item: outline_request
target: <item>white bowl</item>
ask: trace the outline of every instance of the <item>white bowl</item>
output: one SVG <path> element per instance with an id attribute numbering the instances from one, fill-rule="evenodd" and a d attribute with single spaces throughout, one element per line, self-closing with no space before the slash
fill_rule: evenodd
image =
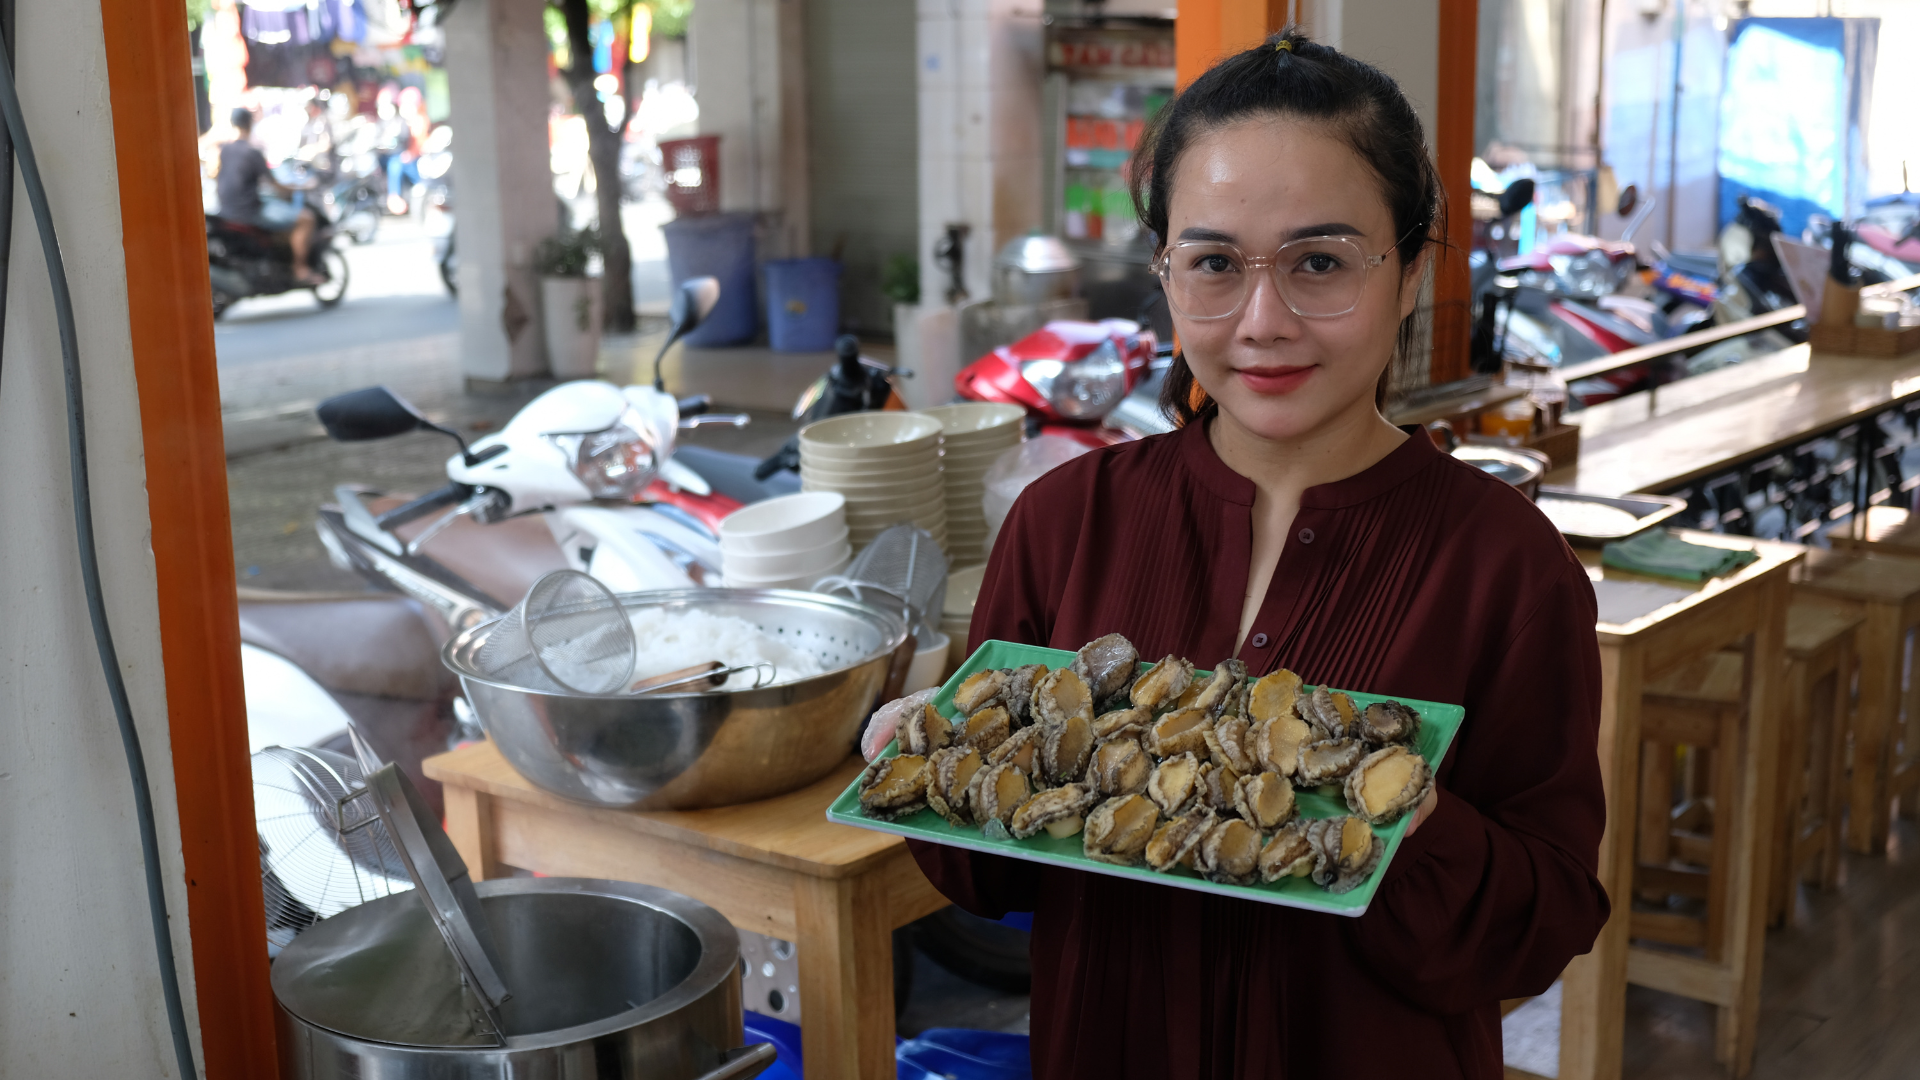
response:
<path id="1" fill-rule="evenodd" d="M 943 681 L 951 644 L 949 635 L 939 632 L 933 632 L 927 635 L 931 639 L 916 649 L 902 692 L 911 693 L 938 685 Z"/>
<path id="2" fill-rule="evenodd" d="M 817 573 L 802 574 L 784 578 L 768 578 L 724 572 L 723 576 L 726 584 L 729 588 L 762 589 L 780 588 L 810 591 L 814 582 L 824 577 L 839 574 L 851 563 L 850 555 Z"/>
<path id="3" fill-rule="evenodd" d="M 1005 454 L 1020 445 L 1016 442 L 1003 447 L 990 447 L 977 450 L 950 451 L 942 455 L 942 466 L 948 470 L 977 468 L 983 471 Z"/>
<path id="4" fill-rule="evenodd" d="M 819 478 L 803 473 L 802 480 L 803 490 L 826 490 L 839 492 L 850 501 L 869 498 L 884 498 L 895 495 L 923 493 L 932 487 L 942 486 L 935 475 L 915 475 L 903 479 L 880 482 L 848 482 Z"/>
<path id="5" fill-rule="evenodd" d="M 930 489 L 885 497 L 865 498 L 849 496 L 846 512 L 850 523 L 857 519 L 871 519 L 875 514 L 904 511 L 911 515 L 945 507 L 947 501 L 943 489 L 934 486 Z"/>
<path id="6" fill-rule="evenodd" d="M 844 519 L 845 497 L 835 492 L 804 492 L 767 499 L 741 508 L 721 521 L 718 531 L 723 550 L 769 554 L 800 551 L 821 546 L 842 533 L 846 524 Z"/>
<path id="7" fill-rule="evenodd" d="M 847 529 L 843 529 L 832 541 L 824 545 L 798 552 L 757 554 L 722 552 L 722 572 L 729 577 L 741 575 L 758 578 L 789 578 L 822 573 L 851 555 Z"/>
<path id="8" fill-rule="evenodd" d="M 907 478 L 937 474 L 942 471 L 942 461 L 936 454 L 904 460 L 886 460 L 872 463 L 858 464 L 803 458 L 800 471 L 803 477 L 836 482 L 859 483 L 873 483 L 895 481 Z"/>
<path id="9" fill-rule="evenodd" d="M 981 566 L 951 571 L 948 576 L 943 613 L 943 618 L 951 616 L 970 620 L 984 579 L 985 567 Z"/>
<path id="10" fill-rule="evenodd" d="M 1010 426 L 1018 431 L 1025 416 L 1025 409 L 1011 404 L 979 402 L 963 402 L 920 409 L 920 414 L 938 419 L 947 438 L 987 432 Z"/>
<path id="11" fill-rule="evenodd" d="M 942 425 L 937 419 L 915 413 L 875 411 L 850 414 L 819 421 L 800 429 L 799 440 L 803 458 L 810 453 L 825 458 L 849 460 L 906 455 L 937 447 Z"/>
<path id="12" fill-rule="evenodd" d="M 1022 442 L 1020 428 L 1014 428 L 998 429 L 973 435 L 944 435 L 942 441 L 943 451 L 949 453 L 974 453 L 994 449 L 1004 449 Z"/>
<path id="13" fill-rule="evenodd" d="M 937 505 L 931 508 L 921 507 L 878 510 L 869 515 L 863 515 L 850 521 L 850 542 L 853 533 L 863 530 L 877 530 L 896 524 L 910 522 L 931 530 L 936 524 L 944 529 L 947 522 L 944 505 Z"/>

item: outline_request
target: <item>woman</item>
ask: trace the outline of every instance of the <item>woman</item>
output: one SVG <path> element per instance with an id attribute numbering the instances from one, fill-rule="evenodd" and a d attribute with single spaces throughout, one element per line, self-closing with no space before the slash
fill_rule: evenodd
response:
<path id="1" fill-rule="evenodd" d="M 1036 1077 L 1323 1078 L 1502 1076 L 1498 1001 L 1545 991 L 1572 957 L 1589 949 L 1610 909 L 1594 873 L 1605 813 L 1596 749 L 1600 689 L 1592 586 L 1558 534 L 1522 496 L 1379 415 L 1390 359 L 1406 352 L 1442 195 L 1415 114 L 1393 81 L 1372 67 L 1290 32 L 1215 66 L 1165 109 L 1137 157 L 1140 217 L 1162 244 L 1157 260 L 1183 350 L 1167 380 L 1167 406 L 1183 424 L 1175 433 L 1087 454 L 1036 481 L 1009 513 L 987 572 L 970 635 L 1073 649 L 1109 631 L 1127 635 L 1146 658 L 1178 653 L 1204 667 L 1237 654 L 1256 675 L 1286 666 L 1313 683 L 1465 705 L 1467 719 L 1365 916 L 1351 920 L 914 843 L 922 870 L 955 903 L 984 917 L 1033 910 L 1033 1059 Z"/>

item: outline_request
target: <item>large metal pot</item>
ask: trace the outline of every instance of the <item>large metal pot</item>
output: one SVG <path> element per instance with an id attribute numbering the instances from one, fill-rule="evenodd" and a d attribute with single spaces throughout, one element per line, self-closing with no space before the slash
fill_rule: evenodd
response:
<path id="1" fill-rule="evenodd" d="M 475 1030 L 473 1001 L 463 989 L 461 972 L 420 896 L 411 892 L 374 900 L 317 923 L 280 954 L 272 969 L 281 1075 L 289 1080 L 387 1080 L 537 1077 L 547 1080 L 724 1080 L 755 1075 L 771 1057 L 769 1045 L 743 1050 L 738 935 L 724 917 L 704 904 L 660 888 L 614 881 L 544 878 L 487 880 L 476 886 L 503 976 L 514 995 L 500 1010 L 506 1045 Z"/>
<path id="2" fill-rule="evenodd" d="M 771 797 L 813 783 L 846 761 L 860 727 L 876 705 L 894 656 L 908 636 L 900 617 L 860 602 L 827 595 L 776 590 L 696 589 L 621 594 L 620 601 L 630 609 L 652 606 L 738 617 L 828 661 L 826 673 L 761 689 L 637 695 L 581 695 L 531 691 L 483 677 L 473 659 L 496 623 L 483 623 L 458 635 L 443 649 L 443 660 L 460 678 L 468 701 L 501 754 L 532 784 L 562 797 L 599 806 L 676 810 L 726 805 Z"/>
<path id="3" fill-rule="evenodd" d="M 1059 238 L 1039 233 L 1033 233 L 1010 241 L 996 254 L 993 264 L 993 299 L 1000 305 L 1036 305 L 1052 301 L 1069 300 L 1080 296 L 1080 259 Z"/>
<path id="4" fill-rule="evenodd" d="M 1541 479 L 1550 467 L 1550 459 L 1543 453 L 1527 448 L 1515 448 L 1470 444 L 1462 444 L 1451 452 L 1453 457 L 1472 464 L 1517 489 L 1529 499 L 1536 498 Z"/>

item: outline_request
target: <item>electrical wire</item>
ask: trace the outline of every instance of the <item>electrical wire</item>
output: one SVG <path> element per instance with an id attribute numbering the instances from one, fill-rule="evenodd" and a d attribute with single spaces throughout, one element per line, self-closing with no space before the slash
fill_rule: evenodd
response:
<path id="1" fill-rule="evenodd" d="M 90 621 L 128 763 L 143 854 L 148 901 L 164 999 L 177 1063 L 183 1080 L 197 1076 L 189 1040 L 170 933 L 151 793 L 140 743 L 107 618 L 99 568 L 92 516 L 76 326 L 69 285 L 53 224 L 48 199 L 25 123 L 11 63 L 0 49 L 0 105 L 41 242 L 49 276 L 59 335 L 67 405 L 71 490 L 82 575 Z"/>

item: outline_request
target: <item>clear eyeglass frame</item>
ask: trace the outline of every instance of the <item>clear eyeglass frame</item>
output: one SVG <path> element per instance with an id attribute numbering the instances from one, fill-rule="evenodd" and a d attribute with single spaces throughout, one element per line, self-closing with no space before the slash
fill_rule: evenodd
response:
<path id="1" fill-rule="evenodd" d="M 1200 241 L 1180 241 L 1168 246 L 1151 267 L 1162 283 L 1167 302 L 1174 313 L 1193 321 L 1216 321 L 1233 317 L 1244 308 L 1254 280 L 1253 271 L 1267 270 L 1279 296 L 1295 314 L 1303 318 L 1323 319 L 1344 316 L 1357 308 L 1364 293 L 1368 272 L 1383 262 L 1394 249 L 1368 256 L 1354 239 L 1338 236 L 1314 236 L 1301 238 L 1282 245 L 1271 257 L 1248 256 L 1239 246 L 1228 242 Z M 1279 270 L 1289 250 L 1312 250 L 1309 245 L 1323 247 L 1330 244 L 1345 246 L 1355 257 L 1359 272 L 1351 301 L 1337 311 L 1303 311 Z M 1196 314 L 1183 309 L 1177 299 L 1173 278 L 1173 261 L 1179 252 L 1194 249 L 1211 249 L 1232 253 L 1245 272 L 1237 300 L 1227 312 L 1215 314 Z"/>

